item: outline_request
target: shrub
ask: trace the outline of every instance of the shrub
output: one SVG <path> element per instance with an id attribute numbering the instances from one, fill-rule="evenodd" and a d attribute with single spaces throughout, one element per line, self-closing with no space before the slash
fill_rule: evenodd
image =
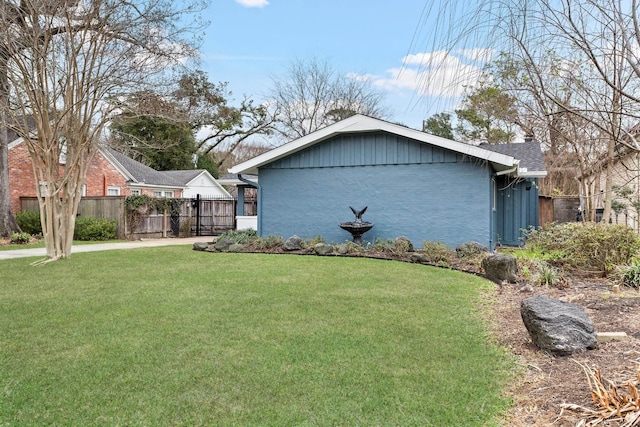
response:
<path id="1" fill-rule="evenodd" d="M 284 240 L 282 236 L 276 235 L 268 235 L 266 238 L 258 237 L 252 242 L 258 250 L 270 250 L 278 248 L 284 244 Z"/>
<path id="2" fill-rule="evenodd" d="M 84 241 L 99 241 L 115 239 L 116 235 L 116 222 L 113 220 L 98 218 L 81 217 L 76 219 L 76 224 L 74 234 L 74 239 Z"/>
<path id="3" fill-rule="evenodd" d="M 24 211 L 16 214 L 16 219 L 19 226 L 24 233 L 28 233 L 30 235 L 38 235 L 42 234 L 42 228 L 39 211 Z"/>
<path id="4" fill-rule="evenodd" d="M 250 229 L 244 230 L 230 230 L 220 235 L 218 238 L 220 240 L 227 238 L 231 239 L 234 243 L 241 244 L 247 244 L 257 241 L 258 237 L 256 230 Z"/>
<path id="5" fill-rule="evenodd" d="M 423 241 L 423 251 L 429 262 L 440 265 L 450 265 L 453 258 L 454 251 L 442 242 L 432 241 Z"/>
<path id="6" fill-rule="evenodd" d="M 628 265 L 620 266 L 618 270 L 620 275 L 620 279 L 624 285 L 635 288 L 640 288 L 640 259 L 636 258 Z"/>
<path id="7" fill-rule="evenodd" d="M 567 223 L 563 224 L 556 224 L 537 230 L 528 230 L 527 235 L 527 246 L 550 256 L 549 260 L 560 261 L 570 266 L 586 271 L 609 274 L 618 266 L 628 264 L 640 249 L 640 240 L 631 227 L 620 225 L 613 225 L 597 223 Z"/>
<path id="8" fill-rule="evenodd" d="M 24 244 L 29 243 L 31 236 L 32 235 L 26 232 L 13 232 L 11 236 L 11 243 L 18 244 Z"/>
<path id="9" fill-rule="evenodd" d="M 560 277 L 560 271 L 556 268 L 544 261 L 539 261 L 534 263 L 537 270 L 536 278 L 539 285 L 548 286 L 554 286 L 559 281 Z"/>

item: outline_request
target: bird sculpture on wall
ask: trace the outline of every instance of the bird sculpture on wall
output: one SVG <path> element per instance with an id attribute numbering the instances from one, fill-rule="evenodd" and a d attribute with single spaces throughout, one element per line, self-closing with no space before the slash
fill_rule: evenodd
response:
<path id="1" fill-rule="evenodd" d="M 359 211 L 350 206 L 349 206 L 356 218 L 356 221 L 354 222 L 362 222 L 362 216 L 365 212 L 367 210 L 367 206 L 366 206 L 361 210 L 359 210 Z"/>

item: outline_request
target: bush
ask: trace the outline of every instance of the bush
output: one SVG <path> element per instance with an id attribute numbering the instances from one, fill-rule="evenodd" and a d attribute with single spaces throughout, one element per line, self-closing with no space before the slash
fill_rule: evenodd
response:
<path id="1" fill-rule="evenodd" d="M 429 262 L 434 264 L 447 266 L 451 264 L 454 255 L 454 251 L 442 242 L 432 241 L 423 241 L 423 251 Z"/>
<path id="2" fill-rule="evenodd" d="M 39 211 L 24 211 L 16 214 L 16 219 L 19 226 L 24 233 L 28 233 L 30 235 L 38 235 L 42 234 L 42 228 Z"/>
<path id="3" fill-rule="evenodd" d="M 218 238 L 218 240 L 223 240 L 221 239 L 227 238 L 231 239 L 234 243 L 239 244 L 248 244 L 254 242 L 259 238 L 256 231 L 252 229 L 246 229 L 244 230 L 230 230 L 222 234 Z"/>
<path id="4" fill-rule="evenodd" d="M 544 261 L 539 261 L 534 264 L 537 270 L 536 280 L 539 285 L 546 286 L 555 286 L 559 282 L 560 278 L 560 271 L 546 262 Z"/>
<path id="5" fill-rule="evenodd" d="M 13 232 L 11 238 L 11 243 L 18 244 L 24 244 L 29 243 L 32 235 L 26 232 L 22 232 L 18 233 L 19 232 Z"/>
<path id="6" fill-rule="evenodd" d="M 620 225 L 613 225 L 597 223 L 566 223 L 562 224 L 555 224 L 536 230 L 528 230 L 527 235 L 527 246 L 546 255 L 549 261 L 559 261 L 569 266 L 586 271 L 607 274 L 611 273 L 617 266 L 629 264 L 631 260 L 640 250 L 640 240 L 631 227 Z"/>
<path id="7" fill-rule="evenodd" d="M 640 259 L 635 258 L 629 265 L 619 267 L 620 278 L 623 285 L 635 288 L 640 288 Z"/>
<path id="8" fill-rule="evenodd" d="M 116 235 L 116 222 L 113 220 L 98 218 L 81 217 L 76 219 L 76 223 L 74 235 L 74 240 L 89 241 L 101 241 L 115 239 Z"/>

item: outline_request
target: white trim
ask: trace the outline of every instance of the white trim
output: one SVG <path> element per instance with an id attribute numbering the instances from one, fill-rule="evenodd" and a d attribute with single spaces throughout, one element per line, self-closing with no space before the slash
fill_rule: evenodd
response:
<path id="1" fill-rule="evenodd" d="M 230 168 L 229 173 L 258 175 L 258 168 L 265 165 L 314 145 L 335 135 L 358 132 L 384 131 L 415 140 L 491 162 L 499 169 L 507 169 L 517 166 L 517 161 L 512 157 L 465 143 L 455 141 L 433 135 L 403 126 L 361 115 L 356 115 L 311 133 Z"/>
<path id="2" fill-rule="evenodd" d="M 204 175 L 213 183 L 216 188 L 222 192 L 224 196 L 231 197 L 232 197 L 224 187 L 206 170 L 202 170 L 202 172 L 195 177 L 186 184 L 185 189 L 189 188 L 190 185 L 199 178 Z"/>

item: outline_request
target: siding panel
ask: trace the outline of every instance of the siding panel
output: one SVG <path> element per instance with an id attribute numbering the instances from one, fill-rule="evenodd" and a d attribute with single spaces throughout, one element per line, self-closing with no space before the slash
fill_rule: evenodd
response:
<path id="1" fill-rule="evenodd" d="M 307 169 L 260 169 L 260 180 L 262 188 L 262 235 L 274 234 L 288 237 L 294 234 L 308 238 L 320 235 L 330 242 L 341 242 L 350 239 L 350 235 L 339 228 L 338 223 L 354 220 L 349 206 L 359 209 L 369 206 L 363 219 L 376 224 L 363 238 L 370 242 L 378 238 L 386 239 L 404 235 L 408 237 L 419 247 L 426 240 L 442 241 L 452 247 L 467 241 L 476 240 L 488 246 L 490 242 L 490 174 L 488 168 L 468 163 L 443 163 L 437 164 L 368 166 Z M 470 182 L 474 187 L 473 191 L 468 191 Z"/>

